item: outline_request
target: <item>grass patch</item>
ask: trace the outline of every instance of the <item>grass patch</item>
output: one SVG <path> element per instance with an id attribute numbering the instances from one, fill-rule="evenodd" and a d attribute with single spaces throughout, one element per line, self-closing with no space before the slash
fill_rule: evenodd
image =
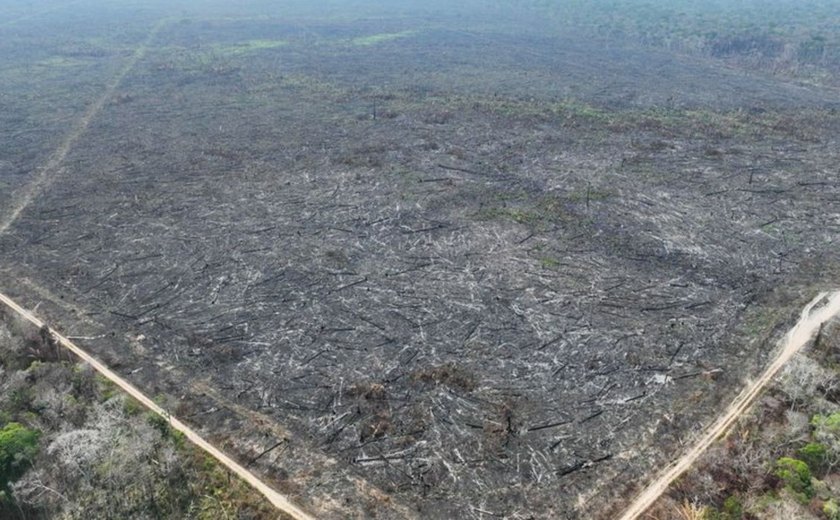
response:
<path id="1" fill-rule="evenodd" d="M 35 65 L 39 67 L 50 68 L 69 68 L 80 67 L 89 65 L 90 61 L 78 58 L 59 56 L 55 56 L 50 58 L 36 62 Z"/>
<path id="2" fill-rule="evenodd" d="M 418 33 L 416 30 L 409 30 L 393 33 L 383 33 L 367 36 L 354 38 L 350 40 L 351 45 L 358 46 L 371 46 L 394 40 L 410 37 Z"/>
<path id="3" fill-rule="evenodd" d="M 247 54 L 263 50 L 274 49 L 286 46 L 288 42 L 284 40 L 277 40 L 257 39 L 240 42 L 230 45 L 215 44 L 211 47 L 213 52 L 218 55 L 227 57 Z"/>
<path id="4" fill-rule="evenodd" d="M 570 200 L 553 196 L 538 197 L 535 201 L 525 194 L 501 194 L 496 198 L 502 204 L 498 205 L 490 205 L 482 207 L 474 216 L 477 220 L 507 220 L 520 224 L 538 228 L 544 227 L 550 223 L 582 221 L 565 207 Z M 508 206 L 508 202 L 514 203 Z"/>
<path id="5" fill-rule="evenodd" d="M 748 338 L 762 338 L 767 339 L 773 332 L 777 326 L 785 320 L 785 310 L 774 307 L 761 307 L 749 309 L 743 323 L 743 330 Z"/>
<path id="6" fill-rule="evenodd" d="M 136 416 L 146 409 L 141 403 L 132 397 L 126 395 L 124 399 L 123 406 L 123 411 L 126 415 L 131 416 Z"/>
<path id="7" fill-rule="evenodd" d="M 575 117 L 595 122 L 609 123 L 616 117 L 615 113 L 596 107 L 592 105 L 574 100 L 568 99 L 560 103 L 556 103 L 552 105 L 552 111 L 557 115 L 563 115 L 567 117 Z"/>
<path id="8" fill-rule="evenodd" d="M 560 261 L 552 257 L 542 257 L 538 260 L 540 260 L 540 264 L 543 268 L 548 269 L 557 269 L 562 265 Z"/>
<path id="9" fill-rule="evenodd" d="M 108 400 L 118 393 L 118 389 L 114 383 L 102 375 L 96 372 L 94 378 L 99 388 L 99 392 L 101 403 Z"/>

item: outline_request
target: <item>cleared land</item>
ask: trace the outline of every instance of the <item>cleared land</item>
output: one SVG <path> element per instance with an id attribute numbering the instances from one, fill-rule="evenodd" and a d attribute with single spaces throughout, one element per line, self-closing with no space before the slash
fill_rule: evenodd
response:
<path id="1" fill-rule="evenodd" d="M 0 237 L 0 290 L 42 312 L 72 336 L 145 392 L 171 396 L 173 410 L 238 456 L 319 517 L 589 517 L 616 511 L 641 479 L 673 457 L 682 442 L 736 394 L 746 376 L 761 372 L 768 350 L 818 288 L 839 279 L 840 186 L 836 178 L 840 121 L 833 92 L 648 49 L 621 47 L 579 34 L 513 34 L 496 19 L 416 12 L 389 15 L 323 16 L 295 12 L 230 16 L 220 12 L 189 13 L 161 28 L 37 193 Z M 0 29 L 3 52 L 0 151 L 0 219 L 117 75 L 158 22 L 173 13 L 162 8 L 101 12 L 79 5 L 77 26 L 63 17 L 54 34 L 23 21 Z"/>

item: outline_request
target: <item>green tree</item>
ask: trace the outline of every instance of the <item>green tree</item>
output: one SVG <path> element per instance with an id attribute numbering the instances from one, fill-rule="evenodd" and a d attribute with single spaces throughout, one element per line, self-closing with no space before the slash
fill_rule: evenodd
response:
<path id="1" fill-rule="evenodd" d="M 823 512 L 826 517 L 830 520 L 840 520 L 840 507 L 833 499 L 829 499 L 823 506 Z"/>
<path id="2" fill-rule="evenodd" d="M 840 461 L 840 413 L 835 413 L 828 415 L 816 415 L 812 418 L 811 423 L 813 430 L 813 438 L 826 448 L 825 454 L 824 465 L 830 468 L 835 467 Z"/>
<path id="3" fill-rule="evenodd" d="M 743 517 L 743 506 L 738 498 L 734 495 L 727 498 L 724 502 L 721 517 L 722 520 L 741 520 Z"/>
<path id="4" fill-rule="evenodd" d="M 825 467 L 828 456 L 828 452 L 825 446 L 819 443 L 812 443 L 807 444 L 798 451 L 800 458 L 807 463 L 809 467 L 816 471 L 821 471 Z"/>
<path id="5" fill-rule="evenodd" d="M 38 431 L 29 429 L 16 422 L 10 422 L 0 430 L 0 498 L 3 494 L 8 495 L 8 486 L 21 477 L 31 464 L 38 451 L 38 440 L 40 435 Z"/>
<path id="6" fill-rule="evenodd" d="M 788 457 L 782 457 L 777 461 L 775 474 L 780 478 L 791 491 L 807 500 L 811 498 L 814 494 L 811 472 L 807 464 L 803 461 Z"/>

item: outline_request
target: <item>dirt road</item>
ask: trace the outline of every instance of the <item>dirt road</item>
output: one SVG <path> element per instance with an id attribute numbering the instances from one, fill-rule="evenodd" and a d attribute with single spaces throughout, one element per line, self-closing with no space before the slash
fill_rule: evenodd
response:
<path id="1" fill-rule="evenodd" d="M 785 364 L 800 350 L 806 345 L 823 323 L 840 313 L 840 291 L 830 293 L 821 293 L 805 307 L 798 322 L 782 340 L 778 355 L 757 380 L 748 385 L 735 399 L 724 413 L 706 431 L 691 449 L 667 468 L 640 494 L 633 501 L 620 518 L 624 520 L 633 520 L 638 518 L 664 493 L 673 481 L 689 468 L 712 443 L 729 429 L 732 425 L 750 406 Z"/>
<path id="2" fill-rule="evenodd" d="M 127 75 L 145 55 L 150 44 L 165 25 L 170 22 L 167 18 L 157 22 L 152 28 L 142 43 L 137 47 L 132 55 L 116 75 L 107 85 L 101 96 L 92 104 L 88 108 L 61 142 L 59 146 L 52 154 L 46 164 L 38 169 L 31 183 L 26 186 L 6 215 L 0 214 L 0 234 L 4 234 L 16 220 L 24 209 L 46 188 L 52 183 L 56 176 L 61 173 L 63 163 L 68 154 L 78 140 L 86 131 L 94 119 L 106 105 Z"/>
<path id="3" fill-rule="evenodd" d="M 262 494 L 279 510 L 296 520 L 313 520 L 314 518 L 295 505 L 286 497 L 273 489 L 252 473 L 205 440 L 196 432 L 188 426 L 172 416 L 130 383 L 122 378 L 67 338 L 53 331 L 55 340 L 82 360 L 91 365 L 94 369 L 153 412 L 167 419 L 172 428 L 183 433 L 185 437 L 202 449 L 235 474 L 244 480 Z M 0 301 L 24 319 L 39 328 L 44 326 L 44 322 L 39 319 L 5 295 L 0 292 Z"/>

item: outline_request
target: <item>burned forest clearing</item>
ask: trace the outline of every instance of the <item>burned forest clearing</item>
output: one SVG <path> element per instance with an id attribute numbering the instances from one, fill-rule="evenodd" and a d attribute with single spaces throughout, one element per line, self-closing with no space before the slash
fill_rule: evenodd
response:
<path id="1" fill-rule="evenodd" d="M 470 6 L 442 9 L 331 2 L 323 12 L 300 1 L 281 8 L 260 1 L 241 8 L 136 2 L 106 4 L 85 0 L 32 13 L 12 2 L 0 15 L 0 289 L 85 349 L 317 518 L 611 518 L 765 367 L 779 339 L 814 295 L 840 285 L 839 103 L 836 88 L 647 45 L 620 43 L 595 33 L 553 29 L 549 21 L 464 14 Z"/>

